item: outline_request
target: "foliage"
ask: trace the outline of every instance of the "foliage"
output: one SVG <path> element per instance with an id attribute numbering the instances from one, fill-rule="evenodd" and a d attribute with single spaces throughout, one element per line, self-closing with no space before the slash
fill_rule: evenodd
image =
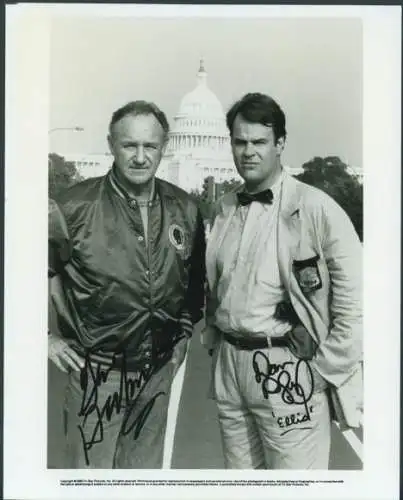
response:
<path id="1" fill-rule="evenodd" d="M 74 164 L 74 163 L 66 161 L 63 157 L 51 152 L 48 157 L 48 180 L 49 198 L 57 198 L 60 192 L 83 179 L 78 172 Z"/>
<path id="2" fill-rule="evenodd" d="M 242 183 L 242 181 L 233 178 L 228 181 L 225 181 L 220 184 L 220 195 L 222 195 L 226 193 L 231 192 L 237 189 Z"/>
<path id="3" fill-rule="evenodd" d="M 304 172 L 295 177 L 303 182 L 314 186 L 324 191 L 334 199 L 346 212 L 352 221 L 361 241 L 363 240 L 363 187 L 359 182 L 357 178 L 348 172 L 346 164 L 342 162 L 340 158 L 336 156 L 329 156 L 324 158 L 316 157 L 302 165 Z"/>
<path id="4" fill-rule="evenodd" d="M 208 191 L 208 187 L 207 176 L 204 181 L 202 191 L 196 190 L 192 190 L 190 194 L 195 198 L 199 206 L 204 220 L 208 220 L 211 219 L 214 202 L 226 193 L 230 192 L 236 189 L 241 183 L 241 181 L 235 179 L 231 179 L 222 183 L 215 183 L 214 196 L 214 201 Z"/>
<path id="5" fill-rule="evenodd" d="M 205 198 L 202 192 L 198 191 L 200 190 L 193 189 L 190 193 L 193 197 L 198 205 L 202 215 L 204 221 L 205 220 L 210 220 L 212 216 L 212 214 L 213 204 L 208 202 Z"/>

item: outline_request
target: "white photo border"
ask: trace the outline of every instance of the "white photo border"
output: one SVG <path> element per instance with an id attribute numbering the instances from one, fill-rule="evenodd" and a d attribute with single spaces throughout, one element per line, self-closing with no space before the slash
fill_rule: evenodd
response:
<path id="1" fill-rule="evenodd" d="M 19 4 L 6 7 L 6 64 L 5 251 L 4 418 L 4 497 L 26 499 L 83 498 L 140 498 L 144 499 L 165 498 L 225 499 L 244 498 L 295 498 L 296 491 L 300 498 L 360 498 L 373 499 L 397 497 L 399 484 L 400 308 L 400 265 L 401 121 L 401 7 L 216 6 L 120 5 L 69 5 Z M 313 484 L 308 487 L 214 487 L 138 487 L 60 487 L 60 479 L 140 479 L 235 480 L 241 477 L 239 471 L 172 470 L 150 471 L 130 470 L 47 470 L 47 348 L 46 341 L 47 319 L 47 173 L 49 94 L 49 34 L 51 13 L 97 16 L 206 16 L 357 17 L 362 19 L 364 31 L 364 112 L 363 121 L 365 292 L 364 302 L 365 348 L 365 419 L 363 471 L 242 471 L 242 479 L 344 481 L 344 483 Z"/>

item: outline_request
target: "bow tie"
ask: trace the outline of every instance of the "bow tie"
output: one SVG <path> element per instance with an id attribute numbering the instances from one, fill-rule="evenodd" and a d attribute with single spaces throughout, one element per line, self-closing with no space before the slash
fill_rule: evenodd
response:
<path id="1" fill-rule="evenodd" d="M 255 194 L 251 194 L 244 191 L 237 193 L 238 200 L 240 205 L 244 206 L 248 205 L 254 201 L 266 204 L 272 204 L 273 200 L 273 193 L 271 189 L 266 190 Z"/>

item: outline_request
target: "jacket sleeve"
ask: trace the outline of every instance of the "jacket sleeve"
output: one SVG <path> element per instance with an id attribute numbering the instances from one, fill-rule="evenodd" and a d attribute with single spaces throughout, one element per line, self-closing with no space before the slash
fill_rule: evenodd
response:
<path id="1" fill-rule="evenodd" d="M 207 286 L 206 297 L 206 325 L 209 326 L 213 326 L 215 323 L 215 313 L 218 306 L 217 298 L 215 293 L 208 287 Z"/>
<path id="2" fill-rule="evenodd" d="M 323 235 L 322 247 L 329 273 L 330 283 L 329 307 L 330 311 L 330 329 L 327 337 L 318 347 L 313 361 L 313 365 L 321 375 L 333 385 L 339 387 L 351 377 L 362 358 L 362 245 L 351 221 L 342 208 L 330 198 L 328 203 L 322 207 L 321 222 L 321 231 Z"/>
<path id="3" fill-rule="evenodd" d="M 213 349 L 217 343 L 219 339 L 218 331 L 215 326 L 215 313 L 218 305 L 216 295 L 207 287 L 206 298 L 206 324 L 205 328 L 201 331 L 200 338 L 201 344 L 207 349 Z"/>
<path id="4" fill-rule="evenodd" d="M 48 277 L 51 278 L 60 273 L 61 270 L 71 257 L 71 243 L 66 221 L 57 203 L 53 200 L 49 198 L 48 211 Z"/>
<path id="5" fill-rule="evenodd" d="M 217 285 L 215 284 L 213 289 L 211 288 L 209 283 L 207 283 L 206 292 L 206 326 L 201 332 L 200 340 L 202 345 L 209 350 L 214 349 L 219 340 L 219 336 L 218 331 L 215 326 L 215 317 L 218 304 L 218 300 L 216 291 Z M 216 216 L 219 212 L 220 208 L 220 202 L 218 201 L 213 207 L 212 213 L 210 233 L 212 232 Z"/>
<path id="6" fill-rule="evenodd" d="M 200 211 L 197 214 L 196 230 L 191 253 L 189 260 L 189 281 L 185 299 L 184 308 L 182 315 L 184 318 L 188 315 L 190 320 L 194 324 L 201 320 L 203 316 L 205 301 L 205 290 L 206 276 L 205 257 L 206 247 L 204 223 Z"/>
<path id="7" fill-rule="evenodd" d="M 216 292 L 216 286 L 212 289 L 207 281 L 206 292 L 206 327 L 214 326 L 215 322 L 215 313 L 218 306 L 218 300 Z M 213 205 L 211 217 L 210 233 L 212 232 L 215 222 L 217 216 L 220 212 L 221 209 L 220 200 L 217 200 Z"/>

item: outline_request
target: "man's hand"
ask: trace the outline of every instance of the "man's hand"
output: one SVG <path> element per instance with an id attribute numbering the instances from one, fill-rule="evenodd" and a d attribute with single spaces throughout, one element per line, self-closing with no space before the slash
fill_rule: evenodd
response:
<path id="1" fill-rule="evenodd" d="M 187 338 L 183 338 L 175 345 L 171 361 L 174 366 L 174 373 L 173 377 L 175 376 L 178 370 L 182 364 L 185 358 L 187 351 L 189 343 L 189 339 Z"/>
<path id="2" fill-rule="evenodd" d="M 213 326 L 205 326 L 201 333 L 201 339 L 200 339 L 202 344 L 208 351 L 211 356 L 213 351 L 215 346 L 218 344 L 219 338 L 219 334 L 217 333 L 217 329 Z"/>
<path id="3" fill-rule="evenodd" d="M 314 393 L 318 393 L 323 391 L 328 387 L 328 383 L 312 365 L 310 366 L 311 370 L 313 379 L 313 391 Z"/>
<path id="4" fill-rule="evenodd" d="M 51 333 L 48 336 L 48 358 L 63 372 L 67 373 L 69 370 L 69 368 L 78 371 L 84 367 L 84 360 L 78 356 L 78 355 L 69 345 L 67 341 L 60 337 Z"/>

